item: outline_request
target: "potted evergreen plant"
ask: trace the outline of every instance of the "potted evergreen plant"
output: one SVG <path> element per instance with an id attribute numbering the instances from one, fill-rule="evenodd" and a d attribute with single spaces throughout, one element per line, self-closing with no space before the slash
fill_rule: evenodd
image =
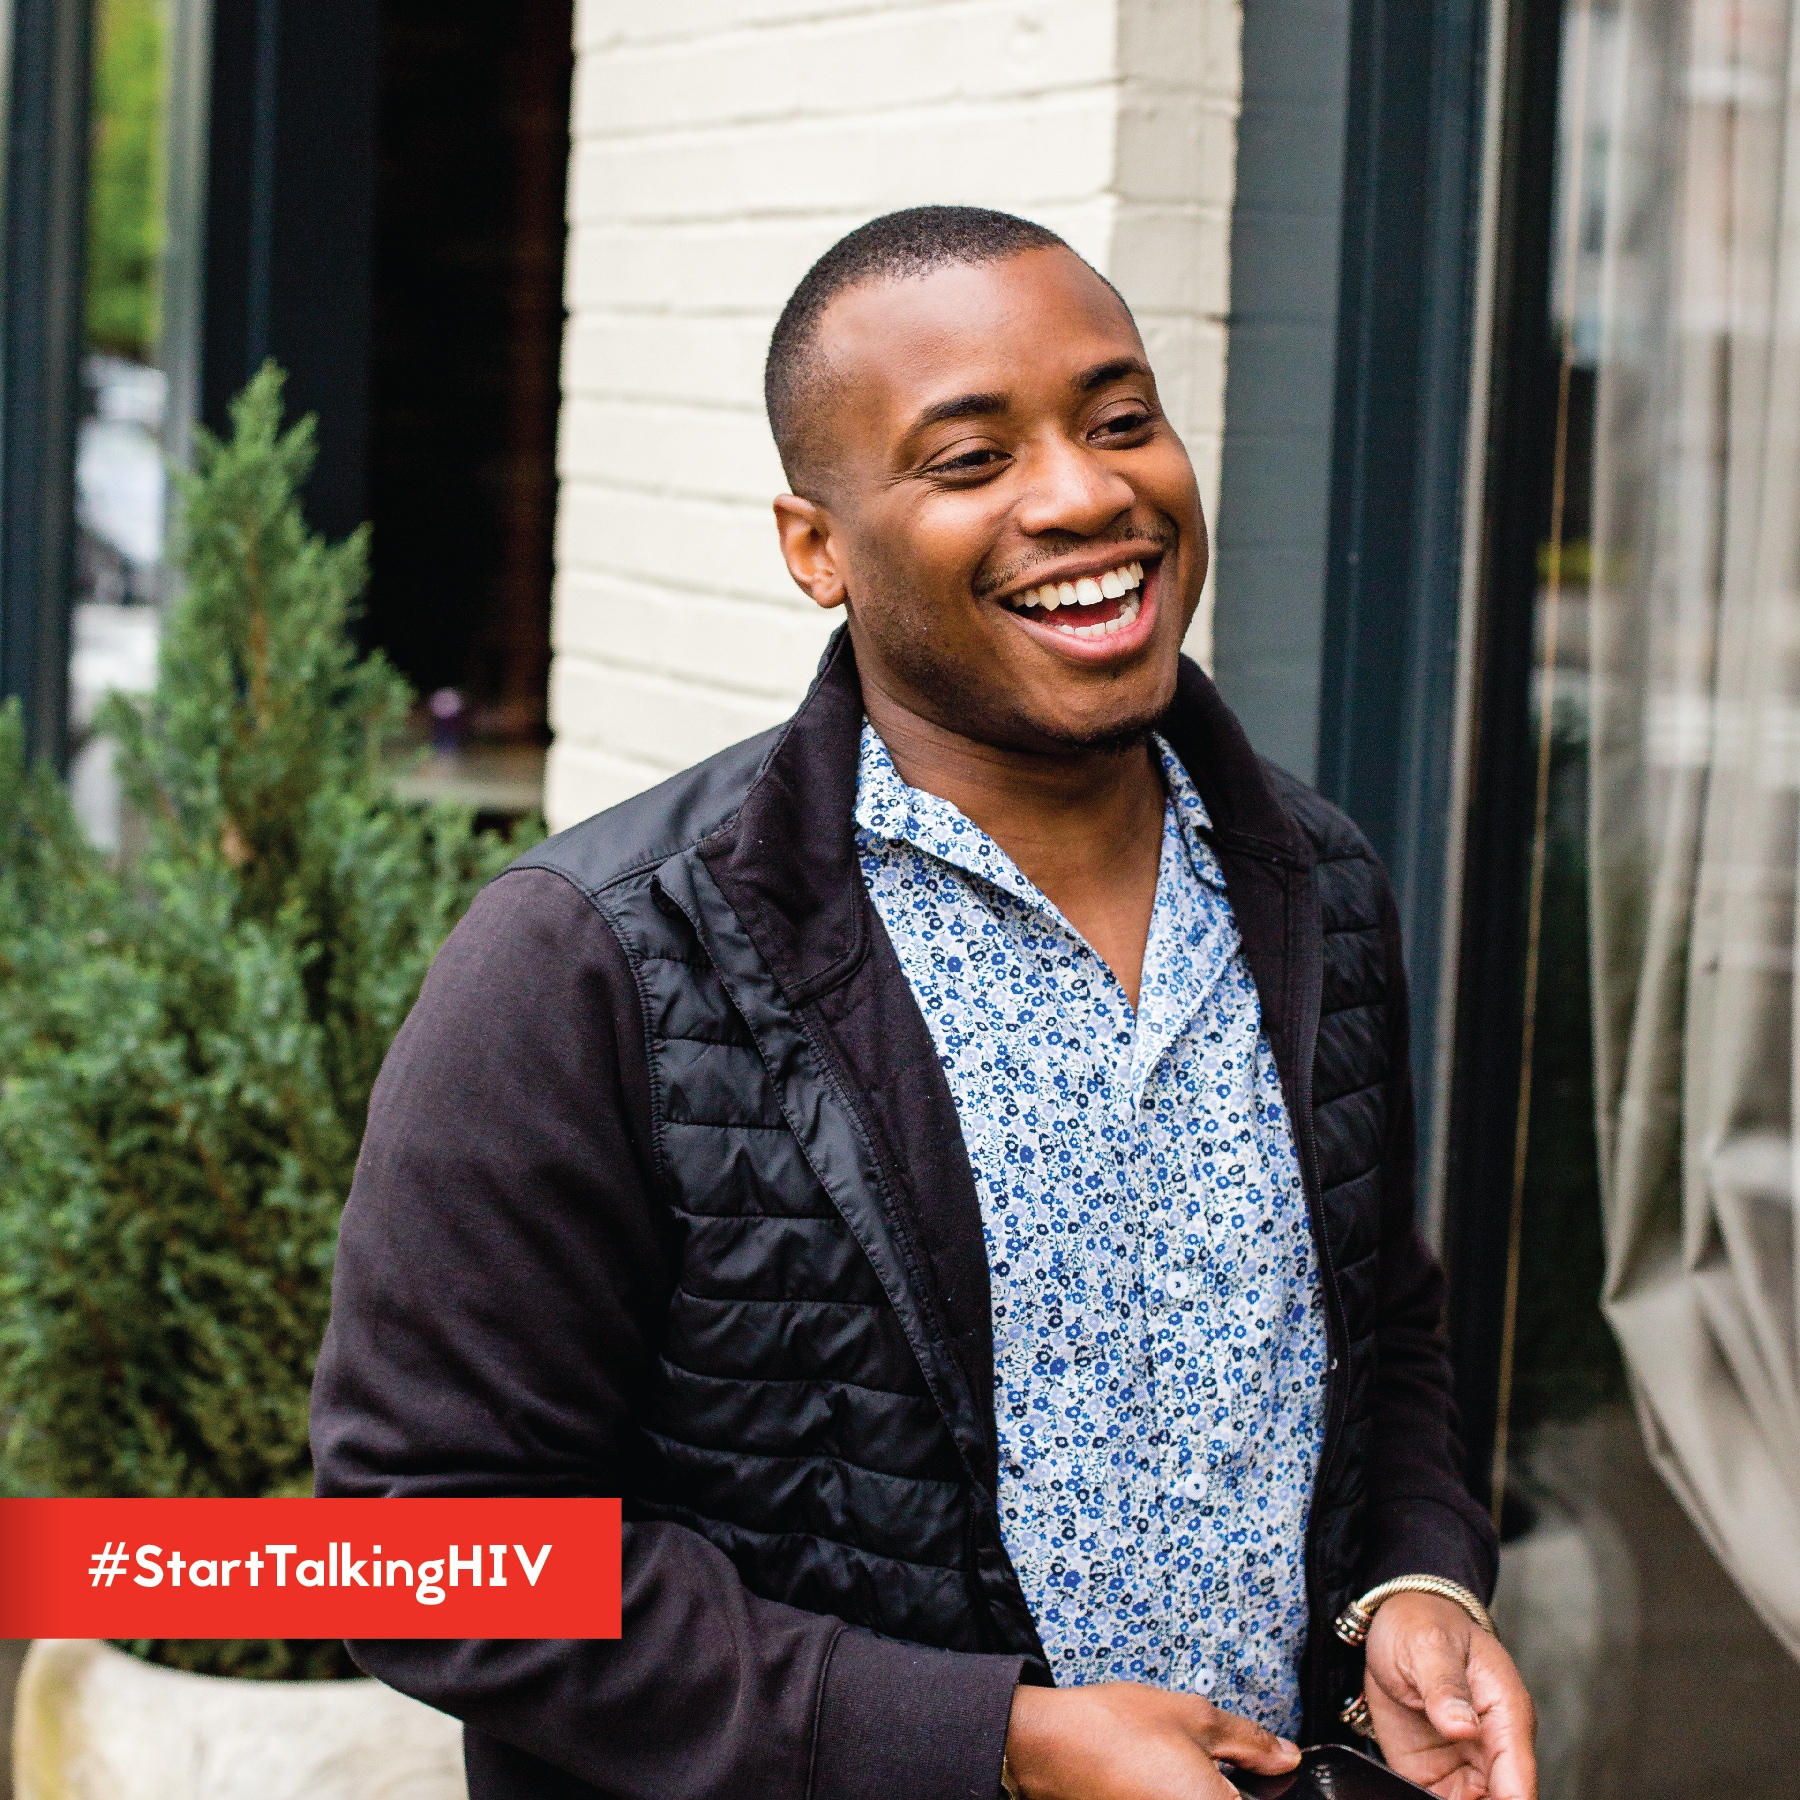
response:
<path id="1" fill-rule="evenodd" d="M 368 562 L 365 533 L 331 546 L 307 529 L 297 496 L 314 454 L 311 421 L 282 431 L 282 378 L 271 366 L 237 400 L 229 441 L 200 437 L 195 474 L 185 480 L 178 600 L 166 621 L 157 688 L 142 702 L 114 697 L 98 727 L 114 738 L 134 844 L 116 863 L 87 846 L 54 774 L 26 768 L 17 711 L 0 714 L 0 1418 L 9 1491 L 65 1495 L 258 1496 L 308 1492 L 307 1391 L 327 1312 L 336 1229 L 376 1072 L 435 952 L 478 888 L 517 852 L 514 842 L 476 829 L 467 811 L 399 800 L 390 782 L 411 695 L 380 655 L 360 655 L 351 632 Z M 145 1642 L 123 1647 L 142 1661 L 198 1676 L 312 1681 L 355 1674 L 338 1643 Z M 67 1650 L 41 1683 L 66 1698 L 72 1667 Z M 89 1646 L 81 1668 L 103 1667 L 115 1688 L 129 1673 Z M 21 1724 L 29 1738 L 34 1676 L 27 1670 Z"/>

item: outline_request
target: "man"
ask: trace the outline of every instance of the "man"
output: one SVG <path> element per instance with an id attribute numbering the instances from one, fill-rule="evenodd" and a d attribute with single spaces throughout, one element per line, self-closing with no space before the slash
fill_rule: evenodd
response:
<path id="1" fill-rule="evenodd" d="M 1381 870 L 1346 819 L 1255 757 L 1204 675 L 1178 657 L 1209 556 L 1194 478 L 1121 298 L 1051 233 L 1001 214 L 933 207 L 874 221 L 829 251 L 794 294 L 770 346 L 769 414 L 793 491 L 775 503 L 783 550 L 797 584 L 848 620 L 793 721 L 545 844 L 487 890 L 445 948 L 382 1074 L 343 1234 L 313 1430 L 322 1493 L 625 1495 L 624 1641 L 355 1644 L 364 1668 L 464 1719 L 472 1796 L 811 1796 L 818 1800 L 1214 1800 L 1231 1793 L 1217 1761 L 1278 1773 L 1358 1692 L 1389 1761 L 1452 1800 L 1531 1800 L 1531 1704 L 1484 1618 L 1495 1545 L 1457 1475 L 1437 1274 L 1414 1229 L 1405 1011 L 1395 914 Z M 1400 1592 L 1368 1595 L 1367 1673 L 1333 1628 L 1353 1598 L 1398 1578 Z"/>

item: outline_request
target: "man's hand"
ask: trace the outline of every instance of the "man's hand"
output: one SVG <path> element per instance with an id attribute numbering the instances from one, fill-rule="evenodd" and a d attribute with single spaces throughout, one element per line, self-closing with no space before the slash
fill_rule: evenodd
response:
<path id="1" fill-rule="evenodd" d="M 1535 1710 L 1516 1667 L 1504 1647 L 1449 1600 L 1425 1593 L 1403 1592 L 1389 1598 L 1378 1608 L 1367 1639 L 1365 1696 L 1382 1751 L 1395 1771 L 1449 1800 L 1536 1800 Z"/>
<path id="2" fill-rule="evenodd" d="M 1220 1759 L 1259 1773 L 1278 1774 L 1294 1767 L 1300 1753 L 1295 1745 L 1194 1695 L 1175 1693 L 1132 1682 L 1059 1689 L 1022 1686 L 1016 1691 L 1007 1743 L 1008 1762 L 1025 1800 L 1238 1800 L 1237 1792 L 1217 1768 Z"/>

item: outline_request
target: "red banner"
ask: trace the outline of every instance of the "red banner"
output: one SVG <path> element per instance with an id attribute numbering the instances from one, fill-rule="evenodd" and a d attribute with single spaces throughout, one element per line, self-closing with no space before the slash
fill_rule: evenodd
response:
<path id="1" fill-rule="evenodd" d="M 0 1638 L 611 1638 L 620 1636 L 620 1501 L 605 1499 L 446 1499 L 347 1500 L 0 1499 Z"/>

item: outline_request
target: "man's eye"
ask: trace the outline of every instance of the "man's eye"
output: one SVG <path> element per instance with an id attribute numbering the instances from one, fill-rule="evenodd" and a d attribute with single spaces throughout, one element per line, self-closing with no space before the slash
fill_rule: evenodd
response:
<path id="1" fill-rule="evenodd" d="M 977 471 L 1001 459 L 1001 453 L 990 448 L 978 448 L 933 465 L 931 472 L 935 474 L 957 474 Z"/>
<path id="2" fill-rule="evenodd" d="M 1147 427 L 1151 421 L 1151 415 L 1146 411 L 1134 411 L 1129 413 L 1112 417 L 1102 422 L 1100 429 L 1103 433 L 1114 435 L 1130 435 Z"/>

